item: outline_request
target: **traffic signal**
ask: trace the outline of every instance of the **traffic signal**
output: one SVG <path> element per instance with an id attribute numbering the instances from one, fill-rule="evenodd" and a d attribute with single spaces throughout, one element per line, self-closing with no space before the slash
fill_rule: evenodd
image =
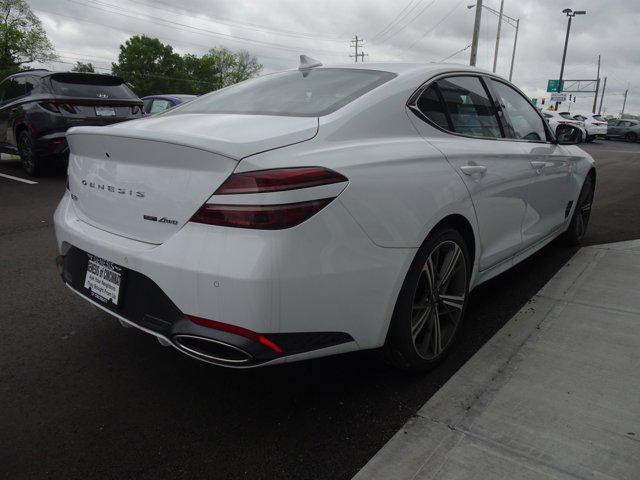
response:
<path id="1" fill-rule="evenodd" d="M 544 105 L 545 103 L 545 98 L 542 98 L 541 100 L 541 104 Z"/>

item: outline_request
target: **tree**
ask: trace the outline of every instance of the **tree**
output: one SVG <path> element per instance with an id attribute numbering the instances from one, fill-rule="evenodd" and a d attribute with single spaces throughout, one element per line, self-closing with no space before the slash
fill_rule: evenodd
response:
<path id="1" fill-rule="evenodd" d="M 89 73 L 95 73 L 95 71 L 94 66 L 90 63 L 85 63 L 78 61 L 77 61 L 75 66 L 70 70 L 74 72 Z"/>
<path id="2" fill-rule="evenodd" d="M 23 65 L 33 62 L 47 62 L 57 58 L 54 49 L 47 36 L 38 17 L 32 12 L 25 0 L 0 0 L 0 75 L 5 76 L 21 70 Z"/>
<path id="3" fill-rule="evenodd" d="M 120 76 L 133 87 L 135 92 L 140 96 L 165 93 L 182 93 L 201 94 L 222 88 L 257 75 L 262 69 L 256 58 L 245 51 L 235 53 L 225 48 L 213 48 L 201 57 L 191 54 L 181 56 L 173 50 L 171 46 L 163 44 L 157 39 L 144 36 L 133 36 L 121 47 L 118 62 L 112 65 L 113 73 Z"/>
<path id="4" fill-rule="evenodd" d="M 192 81 L 192 93 L 201 94 L 222 88 L 250 78 L 257 75 L 262 69 L 256 58 L 245 51 L 234 53 L 223 47 L 211 49 L 200 58 L 194 55 L 185 55 L 184 62 L 186 77 Z"/>
<path id="5" fill-rule="evenodd" d="M 120 51 L 117 63 L 112 63 L 112 72 L 121 77 L 132 86 L 137 95 L 141 97 L 152 94 L 182 92 L 189 85 L 184 76 L 183 59 L 179 54 L 174 52 L 172 46 L 162 44 L 159 39 L 136 35 L 127 40 L 124 45 L 120 45 Z"/>

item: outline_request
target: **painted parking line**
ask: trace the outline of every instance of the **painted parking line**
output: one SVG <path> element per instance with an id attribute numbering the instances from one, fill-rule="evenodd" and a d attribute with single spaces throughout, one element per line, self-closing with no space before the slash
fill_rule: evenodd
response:
<path id="1" fill-rule="evenodd" d="M 21 182 L 32 185 L 35 184 L 39 183 L 34 181 L 33 181 L 17 177 L 6 174 L 4 174 L 0 173 L 0 177 L 2 177 Z"/>

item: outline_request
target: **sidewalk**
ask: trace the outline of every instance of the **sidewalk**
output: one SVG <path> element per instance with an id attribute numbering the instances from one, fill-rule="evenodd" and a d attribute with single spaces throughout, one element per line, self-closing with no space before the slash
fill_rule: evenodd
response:
<path id="1" fill-rule="evenodd" d="M 356 476 L 356 480 L 395 479 L 509 480 L 516 479 L 640 479 L 640 240 L 583 248 L 549 282 L 546 286 L 443 386 L 421 409 L 369 462 Z"/>

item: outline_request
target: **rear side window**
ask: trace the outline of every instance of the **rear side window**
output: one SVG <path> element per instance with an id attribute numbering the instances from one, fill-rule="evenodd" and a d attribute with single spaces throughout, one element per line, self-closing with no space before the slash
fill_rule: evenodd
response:
<path id="1" fill-rule="evenodd" d="M 420 111 L 434 123 L 443 129 L 447 130 L 451 130 L 442 100 L 435 84 L 432 84 L 424 91 L 418 100 L 416 105 Z"/>
<path id="2" fill-rule="evenodd" d="M 84 74 L 56 74 L 51 76 L 50 82 L 54 93 L 60 95 L 72 97 L 85 98 L 120 99 L 134 99 L 138 97 L 118 78 L 106 75 Z"/>
<path id="3" fill-rule="evenodd" d="M 509 86 L 501 82 L 495 80 L 491 80 L 494 91 L 497 97 L 497 101 L 502 109 L 507 114 L 509 122 L 505 127 L 507 137 L 512 138 L 530 141 L 546 141 L 546 132 L 543 121 L 534 107 L 519 93 Z"/>
<path id="4" fill-rule="evenodd" d="M 9 101 L 19 97 L 25 95 L 25 89 L 24 80 L 21 78 L 11 78 L 3 83 L 3 94 L 2 101 Z"/>
<path id="5" fill-rule="evenodd" d="M 316 68 L 304 72 L 290 71 L 267 75 L 239 83 L 198 98 L 180 106 L 168 114 L 191 113 L 224 113 L 297 116 L 322 116 L 337 110 L 360 96 L 395 77 L 394 73 L 372 70 L 345 68 Z"/>
<path id="6" fill-rule="evenodd" d="M 475 137 L 498 138 L 502 136 L 495 108 L 479 78 L 471 76 L 463 76 L 459 77 L 451 77 L 437 81 L 437 87 L 443 98 L 445 110 L 449 117 L 454 132 Z"/>

